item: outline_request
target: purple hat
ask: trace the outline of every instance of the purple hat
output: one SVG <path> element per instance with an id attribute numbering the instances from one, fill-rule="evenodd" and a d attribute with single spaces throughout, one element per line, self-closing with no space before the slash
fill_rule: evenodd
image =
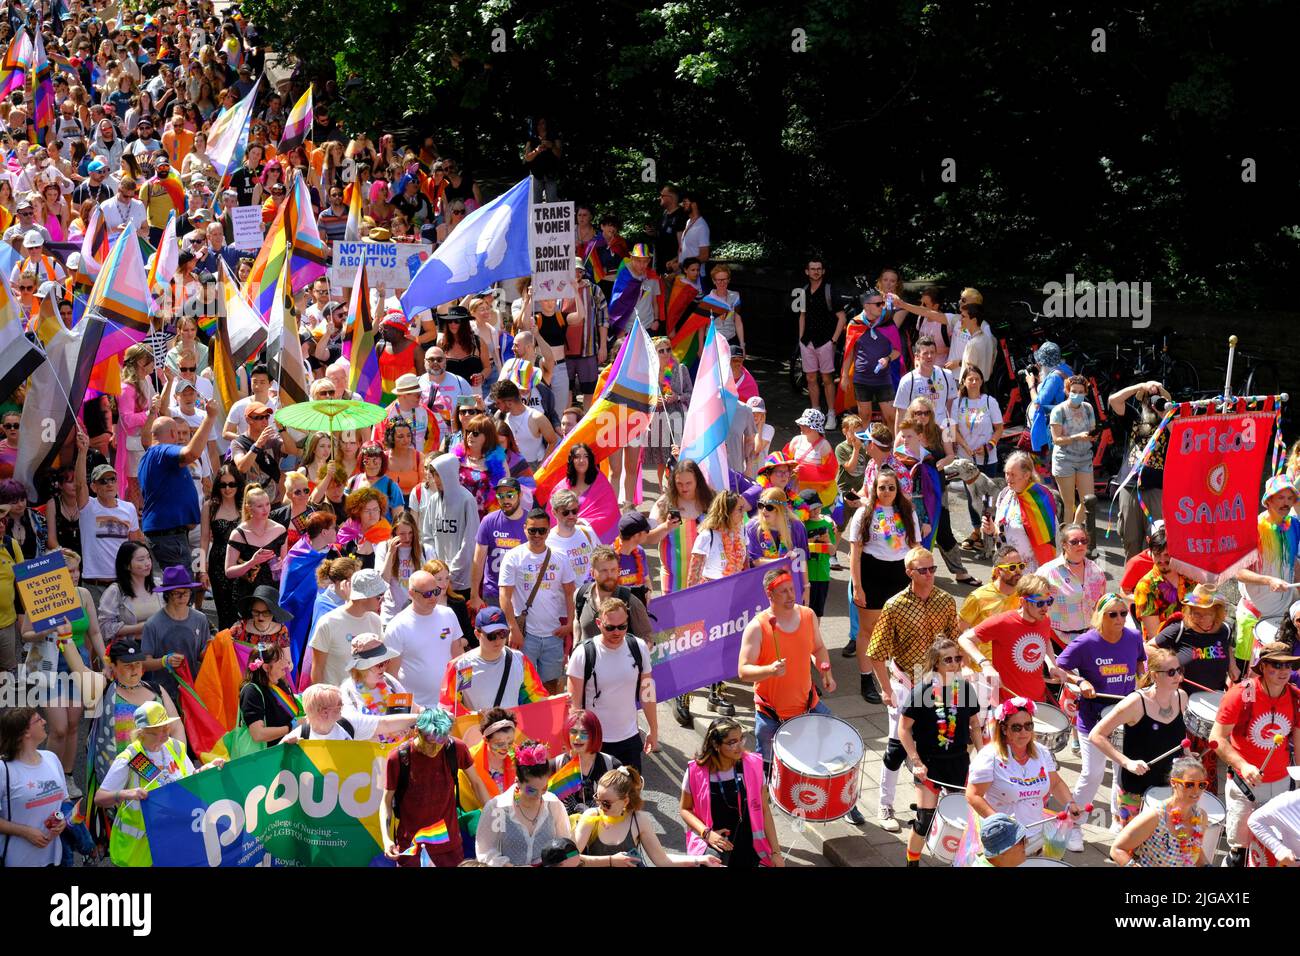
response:
<path id="1" fill-rule="evenodd" d="M 188 570 L 181 566 L 170 566 L 164 570 L 161 585 L 155 588 L 155 592 L 164 592 L 187 589 L 194 589 L 202 586 L 191 578 Z"/>

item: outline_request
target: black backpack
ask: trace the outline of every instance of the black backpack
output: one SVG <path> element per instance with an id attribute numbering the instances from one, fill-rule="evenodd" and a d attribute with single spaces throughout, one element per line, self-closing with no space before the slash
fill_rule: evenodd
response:
<path id="1" fill-rule="evenodd" d="M 410 776 L 412 743 L 408 741 L 400 745 L 397 750 L 399 768 L 397 785 L 394 791 L 392 806 L 392 815 L 400 820 L 400 802 L 409 784 Z M 459 811 L 459 768 L 454 740 L 444 746 L 443 751 L 448 764 L 448 770 L 454 785 L 454 806 Z"/>
<path id="2" fill-rule="evenodd" d="M 585 708 L 586 704 L 585 694 L 587 683 L 595 681 L 595 692 L 592 699 L 593 706 L 600 695 L 599 685 L 595 677 L 596 650 L 595 639 L 589 639 L 582 643 L 583 662 L 583 685 L 578 698 L 577 706 Z M 644 670 L 644 665 L 639 644 L 633 635 L 629 634 L 625 640 L 637 671 L 637 679 L 634 686 L 634 708 L 640 704 L 640 691 Z"/>
<path id="3" fill-rule="evenodd" d="M 355 726 L 345 717 L 340 717 L 336 723 L 342 727 L 347 734 L 349 739 L 355 739 Z M 311 734 L 310 722 L 304 721 L 301 726 L 300 739 L 309 739 Z"/>

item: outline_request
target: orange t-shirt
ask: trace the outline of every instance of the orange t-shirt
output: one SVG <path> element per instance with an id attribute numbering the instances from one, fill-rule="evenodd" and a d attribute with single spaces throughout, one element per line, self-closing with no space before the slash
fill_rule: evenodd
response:
<path id="1" fill-rule="evenodd" d="M 773 663 L 780 658 L 784 658 L 787 666 L 785 675 L 765 679 L 755 683 L 755 701 L 776 712 L 783 721 L 808 712 L 818 702 L 818 695 L 813 688 L 810 663 L 814 650 L 815 628 L 815 612 L 806 606 L 796 605 L 800 615 L 799 629 L 789 633 L 777 626 L 771 609 L 758 614 L 762 637 L 757 663 L 761 666 Z"/>
<path id="2" fill-rule="evenodd" d="M 174 128 L 163 134 L 162 141 L 167 154 L 173 167 L 179 172 L 182 161 L 192 150 L 195 137 L 195 133 L 182 128 L 178 130 Z"/>

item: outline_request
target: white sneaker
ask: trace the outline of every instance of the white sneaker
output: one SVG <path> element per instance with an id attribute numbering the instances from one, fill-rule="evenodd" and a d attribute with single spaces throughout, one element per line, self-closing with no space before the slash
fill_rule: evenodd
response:
<path id="1" fill-rule="evenodd" d="M 1067 849 L 1072 852 L 1081 853 L 1084 851 L 1084 842 L 1081 827 L 1076 826 L 1072 827 L 1068 838 Z"/>
<path id="2" fill-rule="evenodd" d="M 901 827 L 895 816 L 893 808 L 882 806 L 878 812 L 878 825 L 887 832 L 896 833 L 900 832 Z"/>
<path id="3" fill-rule="evenodd" d="M 826 416 L 825 427 L 828 430 L 834 430 L 837 426 L 837 420 L 833 411 L 828 411 Z"/>

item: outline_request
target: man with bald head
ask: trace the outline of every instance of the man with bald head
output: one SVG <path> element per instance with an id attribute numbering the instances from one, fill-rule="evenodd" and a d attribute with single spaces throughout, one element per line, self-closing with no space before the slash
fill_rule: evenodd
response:
<path id="1" fill-rule="evenodd" d="M 441 561 L 432 561 L 425 566 L 434 568 L 434 572 L 418 568 L 409 578 L 408 589 L 411 603 L 386 623 L 384 637 L 387 648 L 400 656 L 387 663 L 388 672 L 396 675 L 416 703 L 429 708 L 437 706 L 442 681 L 448 662 L 465 650 L 466 642 L 456 615 L 447 604 L 450 585 L 448 571 Z"/>
<path id="2" fill-rule="evenodd" d="M 191 570 L 192 554 L 188 540 L 190 530 L 201 522 L 199 498 L 189 466 L 204 453 L 217 409 L 215 403 L 209 399 L 203 403 L 203 418 L 184 447 L 178 445 L 176 421 L 169 417 L 156 417 L 151 429 L 152 442 L 140 461 L 138 474 L 143 502 L 142 530 L 150 544 L 159 567 L 180 566 Z M 164 390 L 162 407 L 166 407 L 170 383 Z"/>

